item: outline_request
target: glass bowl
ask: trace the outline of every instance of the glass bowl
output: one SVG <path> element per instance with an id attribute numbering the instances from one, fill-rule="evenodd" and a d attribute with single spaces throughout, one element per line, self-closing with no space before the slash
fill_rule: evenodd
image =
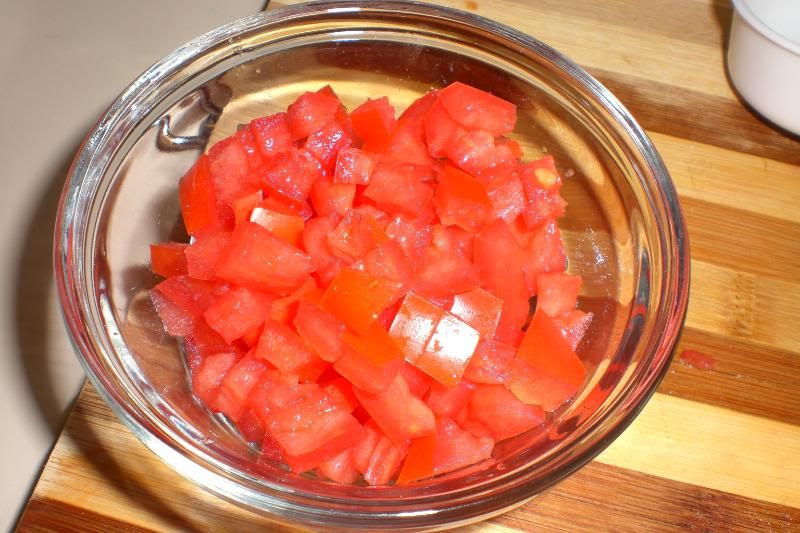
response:
<path id="1" fill-rule="evenodd" d="M 465 524 L 506 511 L 526 501 L 585 464 L 614 440 L 643 407 L 667 369 L 686 311 L 689 274 L 688 243 L 675 189 L 651 141 L 615 97 L 582 69 L 536 39 L 474 15 L 416 2 L 314 2 L 259 14 L 228 24 L 183 46 L 153 66 L 120 95 L 87 136 L 73 164 L 61 199 L 54 249 L 58 291 L 65 319 L 77 352 L 94 386 L 115 412 L 148 447 L 180 474 L 223 498 L 282 521 L 318 527 L 416 530 Z M 568 246 L 569 270 L 584 277 L 579 307 L 594 314 L 594 322 L 578 351 L 589 371 L 580 394 L 541 427 L 497 445 L 490 461 L 407 487 L 341 486 L 257 460 L 257 454 L 224 419 L 209 412 L 193 398 L 178 341 L 165 334 L 147 293 L 157 280 L 148 269 L 150 243 L 184 238 L 177 195 L 177 182 L 205 147 L 254 117 L 281 110 L 301 93 L 330 83 L 347 105 L 387 94 L 399 110 L 425 91 L 458 80 L 489 91 L 518 105 L 517 138 L 529 159 L 547 152 L 553 154 L 566 181 L 562 193 L 570 204 L 561 225 Z"/>

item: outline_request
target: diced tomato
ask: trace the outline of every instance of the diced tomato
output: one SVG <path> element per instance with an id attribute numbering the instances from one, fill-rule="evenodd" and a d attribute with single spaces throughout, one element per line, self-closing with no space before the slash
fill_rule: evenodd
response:
<path id="1" fill-rule="evenodd" d="M 297 248 L 281 240 L 257 224 L 250 222 L 243 222 L 236 227 L 231 236 L 229 244 L 216 267 L 216 276 L 221 279 L 259 290 L 274 291 L 284 291 L 296 288 L 304 281 L 311 270 L 311 259 Z"/>
<path id="2" fill-rule="evenodd" d="M 412 266 L 415 270 L 419 268 L 421 264 L 426 250 L 430 244 L 432 239 L 432 226 L 409 219 L 401 215 L 396 215 L 386 229 L 386 233 L 388 237 L 398 243 L 410 261 Z"/>
<path id="3" fill-rule="evenodd" d="M 303 202 L 308 196 L 314 182 L 323 175 L 321 166 L 311 154 L 304 150 L 293 150 L 288 152 L 281 152 L 275 155 L 265 170 L 264 180 L 272 189 L 290 200 L 297 202 Z"/>
<path id="4" fill-rule="evenodd" d="M 369 151 L 378 152 L 388 148 L 395 125 L 395 112 L 386 96 L 375 100 L 369 99 L 351 112 L 350 117 L 355 133 L 363 142 L 363 148 Z"/>
<path id="5" fill-rule="evenodd" d="M 401 296 L 399 291 L 400 287 L 397 283 L 362 272 L 346 268 L 341 270 L 328 287 L 319 303 L 321 308 L 331 313 L 344 322 L 347 326 L 360 333 L 365 333 L 375 321 L 383 310 Z"/>
<path id="6" fill-rule="evenodd" d="M 311 203 L 317 215 L 322 216 L 326 216 L 331 214 L 344 215 L 353 207 L 354 200 L 356 193 L 356 185 L 347 183 L 335 183 L 325 176 L 316 180 L 310 192 L 310 197 Z"/>
<path id="7" fill-rule="evenodd" d="M 189 275 L 194 278 L 204 280 L 213 280 L 215 276 L 216 267 L 219 260 L 227 246 L 230 240 L 230 232 L 213 232 L 209 233 L 205 233 L 196 237 L 195 242 L 189 245 L 185 252 L 187 263 L 187 270 Z"/>
<path id="8" fill-rule="evenodd" d="M 185 251 L 188 245 L 184 243 L 170 242 L 150 245 L 150 260 L 151 270 L 156 274 L 165 277 L 184 275 L 188 274 L 187 260 L 185 255 Z"/>
<path id="9" fill-rule="evenodd" d="M 382 438 L 386 438 L 376 424 L 370 419 L 363 425 L 359 436 L 359 440 L 352 450 L 352 461 L 354 466 L 358 472 L 363 474 L 368 469 L 373 452 Z"/>
<path id="10" fill-rule="evenodd" d="M 444 147 L 445 153 L 448 158 L 462 169 L 472 175 L 483 177 L 494 174 L 501 175 L 514 169 L 515 165 L 515 160 L 509 149 L 504 146 L 497 146 L 491 134 L 482 130 L 460 132 Z"/>
<path id="11" fill-rule="evenodd" d="M 193 331 L 195 319 L 199 318 L 211 304 L 215 284 L 207 281 L 197 280 L 183 276 L 173 276 L 156 285 L 151 294 L 151 298 L 161 319 L 164 323 L 166 331 L 172 335 L 190 335 Z"/>
<path id="12" fill-rule="evenodd" d="M 475 234 L 456 226 L 450 226 L 446 228 L 450 240 L 456 245 L 462 256 L 471 262 L 474 262 L 474 242 Z"/>
<path id="13" fill-rule="evenodd" d="M 184 336 L 184 346 L 190 369 L 193 373 L 208 355 L 216 353 L 240 351 L 237 348 L 227 343 L 203 320 L 193 320 L 193 326 L 190 333 Z"/>
<path id="14" fill-rule="evenodd" d="M 374 322 L 368 330 L 362 334 L 356 334 L 349 331 L 345 331 L 342 338 L 346 345 L 376 365 L 383 365 L 398 359 L 402 359 L 402 354 L 387 331 L 379 324 Z"/>
<path id="15" fill-rule="evenodd" d="M 517 356 L 522 358 L 535 367 L 546 373 L 571 384 L 576 388 L 582 384 L 586 373 L 585 367 L 566 341 L 553 321 L 542 312 L 537 311 L 534 315 L 517 352 Z"/>
<path id="16" fill-rule="evenodd" d="M 440 226 L 434 226 L 432 244 L 426 249 L 418 275 L 417 291 L 424 296 L 450 296 L 455 294 L 469 291 L 478 287 L 480 283 L 479 274 L 472 262 L 465 258 L 454 242 L 453 243 L 444 227 Z"/>
<path id="17" fill-rule="evenodd" d="M 421 398 L 426 394 L 434 380 L 429 376 L 410 363 L 406 362 L 402 367 L 400 371 L 407 383 L 412 394 L 420 398 Z"/>
<path id="18" fill-rule="evenodd" d="M 293 246 L 298 247 L 301 242 L 301 237 L 305 224 L 304 220 L 299 216 L 285 214 L 268 208 L 261 207 L 257 207 L 253 209 L 249 220 L 268 230 L 276 237 Z"/>
<path id="19" fill-rule="evenodd" d="M 477 234 L 475 244 L 475 264 L 480 274 L 480 278 L 487 290 L 503 301 L 503 307 L 497 329 L 496 338 L 501 341 L 516 345 L 522 335 L 522 326 L 528 318 L 529 309 L 527 287 L 522 267 L 522 253 L 513 234 L 503 220 L 497 220 Z"/>
<path id="20" fill-rule="evenodd" d="M 566 256 L 560 231 L 555 222 L 551 220 L 538 230 L 523 254 L 522 262 L 525 273 L 525 278 L 531 294 L 535 294 L 537 289 L 536 280 L 539 274 L 546 272 L 563 272 L 566 268 Z"/>
<path id="21" fill-rule="evenodd" d="M 370 393 L 378 393 L 390 386 L 392 382 L 404 364 L 402 357 L 398 357 L 381 364 L 375 362 L 375 358 L 369 357 L 362 352 L 355 349 L 346 342 L 343 346 L 342 354 L 333 365 L 336 371 L 351 382 L 356 387 Z"/>
<path id="22" fill-rule="evenodd" d="M 335 168 L 339 151 L 352 145 L 353 140 L 335 118 L 309 136 L 304 147 L 321 163 L 322 167 L 328 174 L 332 174 Z"/>
<path id="23" fill-rule="evenodd" d="M 451 144 L 452 140 L 464 130 L 459 125 L 451 116 L 439 99 L 437 98 L 432 104 L 427 112 L 423 121 L 425 136 L 429 152 L 432 157 L 437 158 L 445 156 L 446 147 Z"/>
<path id="24" fill-rule="evenodd" d="M 261 442 L 264 438 L 266 430 L 263 424 L 252 409 L 248 408 L 236 423 L 237 427 L 243 436 L 247 441 L 252 443 Z"/>
<path id="25" fill-rule="evenodd" d="M 500 136 L 510 132 L 514 129 L 516 122 L 516 106 L 489 93 L 456 81 L 440 91 L 437 96 L 452 118 L 462 126 L 471 130 L 479 129 L 488 131 L 494 136 Z"/>
<path id="26" fill-rule="evenodd" d="M 258 383 L 262 375 L 267 369 L 267 365 L 261 361 L 248 354 L 237 362 L 234 366 L 229 369 L 219 387 L 216 395 L 209 405 L 213 409 L 224 414 L 232 421 L 238 422 L 246 412 L 247 408 L 246 400 L 253 389 Z"/>
<path id="27" fill-rule="evenodd" d="M 310 352 L 299 336 L 286 325 L 271 319 L 267 319 L 264 324 L 264 328 L 255 351 L 255 357 L 268 361 L 286 375 L 295 374 L 300 375 L 303 381 L 314 381 L 325 368 L 326 363 Z"/>
<path id="28" fill-rule="evenodd" d="M 287 113 L 287 120 L 293 141 L 304 138 L 319 130 L 335 116 L 340 104 L 339 99 L 326 93 L 314 92 L 305 92 L 296 99 L 294 103 L 289 106 Z"/>
<path id="29" fill-rule="evenodd" d="M 478 331 L 482 338 L 493 338 L 500 318 L 503 305 L 503 301 L 484 290 L 479 288 L 468 292 L 456 294 L 450 312 Z"/>
<path id="30" fill-rule="evenodd" d="M 494 445 L 494 440 L 490 437 L 476 437 L 463 429 L 455 422 L 447 417 L 438 417 L 437 422 L 436 442 L 433 457 L 433 472 L 438 475 L 456 470 L 460 468 L 475 464 L 490 458 Z"/>
<path id="31" fill-rule="evenodd" d="M 193 374 L 192 379 L 192 391 L 205 405 L 210 405 L 216 395 L 218 389 L 228 371 L 234 366 L 241 356 L 241 354 L 234 352 L 225 352 L 208 355 Z"/>
<path id="32" fill-rule="evenodd" d="M 249 127 L 264 159 L 268 160 L 278 153 L 289 151 L 293 146 L 286 113 L 279 113 L 269 116 L 255 119 L 251 121 Z"/>
<path id="33" fill-rule="evenodd" d="M 333 181 L 335 183 L 365 185 L 368 184 L 376 165 L 376 160 L 374 156 L 369 153 L 354 147 L 343 148 L 338 152 Z"/>
<path id="34" fill-rule="evenodd" d="M 352 384 L 340 375 L 328 381 L 320 383 L 324 393 L 340 408 L 352 413 L 360 404 L 354 392 Z"/>
<path id="35" fill-rule="evenodd" d="M 447 225 L 457 225 L 466 230 L 473 232 L 478 231 L 490 221 L 494 213 L 492 205 L 486 191 L 481 183 L 472 176 L 449 165 L 444 165 L 434 197 L 434 204 L 442 224 Z"/>
<path id="36" fill-rule="evenodd" d="M 512 139 L 502 137 L 495 140 L 498 146 L 502 145 L 507 147 L 513 156 L 514 158 L 518 159 L 522 158 L 523 154 L 522 148 L 518 142 Z"/>
<path id="37" fill-rule="evenodd" d="M 386 389 L 377 394 L 369 393 L 358 388 L 354 389 L 357 398 L 383 432 L 396 444 L 400 444 L 408 440 L 435 433 L 435 419 L 432 411 L 422 400 L 412 394 L 403 376 L 399 373 Z"/>
<path id="38" fill-rule="evenodd" d="M 428 342 L 445 313 L 443 310 L 424 299 L 410 292 L 405 297 L 391 326 L 389 333 L 407 361 L 413 364 L 423 355 Z"/>
<path id="39" fill-rule="evenodd" d="M 259 173 L 253 173 L 245 147 L 238 136 L 234 135 L 215 144 L 208 152 L 208 169 L 210 178 L 219 197 L 220 201 L 226 205 L 231 216 L 233 215 L 232 206 L 236 199 L 259 190 L 262 186 L 261 178 L 263 174 L 263 167 Z"/>
<path id="40" fill-rule="evenodd" d="M 245 220 L 249 220 L 253 209 L 261 203 L 263 199 L 263 194 L 261 190 L 258 190 L 254 192 L 238 198 L 233 201 L 232 206 L 236 225 Z"/>
<path id="41" fill-rule="evenodd" d="M 343 484 L 349 484 L 354 482 L 357 478 L 359 474 L 352 463 L 352 448 L 348 448 L 335 457 L 321 462 L 318 467 L 321 474 L 331 480 Z"/>
<path id="42" fill-rule="evenodd" d="M 464 408 L 468 403 L 474 389 L 474 385 L 467 380 L 463 380 L 454 387 L 448 387 L 436 381 L 433 381 L 425 401 L 437 417 L 446 417 L 455 418 Z"/>
<path id="43" fill-rule="evenodd" d="M 410 104 L 400 116 L 399 119 L 414 120 L 422 121 L 430 108 L 434 103 L 438 94 L 439 90 L 431 90 Z"/>
<path id="44" fill-rule="evenodd" d="M 295 316 L 300 300 L 305 298 L 310 294 L 318 292 L 318 288 L 313 278 L 309 275 L 299 288 L 287 296 L 282 297 L 274 300 L 269 315 L 272 319 L 287 325 L 291 324 Z"/>
<path id="45" fill-rule="evenodd" d="M 509 365 L 509 378 L 505 385 L 519 399 L 527 404 L 541 407 L 544 411 L 553 412 L 559 408 L 574 397 L 579 388 L 534 366 L 521 357 L 516 357 Z"/>
<path id="46" fill-rule="evenodd" d="M 398 121 L 390 142 L 384 153 L 384 158 L 393 160 L 401 163 L 405 163 L 415 165 L 429 165 L 433 162 L 424 139 L 424 131 L 421 120 L 407 119 Z"/>
<path id="47" fill-rule="evenodd" d="M 537 308 L 540 309 L 551 318 L 562 314 L 574 309 L 577 303 L 578 294 L 582 283 L 582 277 L 559 272 L 543 273 L 537 275 Z"/>
<path id="48" fill-rule="evenodd" d="M 488 181 L 485 186 L 487 194 L 497 216 L 503 219 L 507 224 L 511 224 L 523 211 L 526 205 L 526 201 L 522 184 L 517 173 L 513 172 L 497 176 Z"/>
<path id="49" fill-rule="evenodd" d="M 593 318 L 593 314 L 584 312 L 576 308 L 553 319 L 554 324 L 558 327 L 562 335 L 574 352 L 585 335 Z"/>
<path id="50" fill-rule="evenodd" d="M 478 332 L 449 313 L 445 313 L 437 325 L 426 346 L 422 355 L 412 362 L 416 366 L 446 386 L 453 387 L 459 382 L 467 365 L 475 350 L 479 339 Z"/>
<path id="51" fill-rule="evenodd" d="M 524 219 L 529 228 L 533 229 L 540 226 L 548 221 L 563 216 L 566 203 L 559 194 L 561 179 L 555 167 L 552 156 L 545 157 L 522 166 L 520 177 L 526 199 L 526 206 L 523 212 Z"/>
<path id="52" fill-rule="evenodd" d="M 396 282 L 400 284 L 403 291 L 406 291 L 413 287 L 415 280 L 415 273 L 410 261 L 406 256 L 401 246 L 394 241 L 390 240 L 385 240 L 364 254 L 363 259 L 364 265 L 366 272 L 374 276 L 387 279 Z"/>
<path id="53" fill-rule="evenodd" d="M 358 446 L 354 450 L 353 462 L 357 470 L 361 472 L 366 482 L 372 486 L 387 484 L 395 475 L 408 451 L 409 443 L 396 444 L 379 430 L 372 420 L 365 426 L 365 433 L 361 435 L 361 439 Z"/>
<path id="54" fill-rule="evenodd" d="M 253 291 L 243 287 L 238 287 L 216 298 L 203 315 L 207 322 L 228 344 L 243 336 L 248 331 L 261 325 L 270 310 L 274 296 Z"/>
<path id="55" fill-rule="evenodd" d="M 516 354 L 516 347 L 489 339 L 482 338 L 479 342 L 473 355 L 464 372 L 463 377 L 477 383 L 494 384 L 502 384 L 508 381 L 510 374 L 510 365 Z"/>
<path id="56" fill-rule="evenodd" d="M 309 255 L 313 270 L 323 286 L 328 285 L 344 266 L 344 262 L 333 256 L 328 246 L 327 239 L 329 233 L 338 225 L 338 217 L 328 216 L 326 217 L 316 217 L 307 221 L 302 237 L 303 241 L 303 248 Z"/>
<path id="57" fill-rule="evenodd" d="M 204 153 L 180 181 L 179 194 L 183 221 L 188 233 L 195 236 L 205 231 L 216 231 L 232 229 L 234 223 L 232 211 L 219 200 L 209 170 L 208 157 Z"/>
<path id="58" fill-rule="evenodd" d="M 436 447 L 437 437 L 435 434 L 416 439 L 412 442 L 396 481 L 397 486 L 403 486 L 415 481 L 429 477 L 434 475 L 434 455 Z"/>
<path id="59" fill-rule="evenodd" d="M 431 186 L 423 182 L 404 165 L 388 166 L 383 164 L 379 164 L 372 175 L 369 183 L 364 191 L 364 195 L 374 201 L 378 208 L 392 214 L 405 214 L 418 217 L 430 202 L 433 195 L 433 191 Z"/>
<path id="60" fill-rule="evenodd" d="M 459 423 L 471 432 L 479 436 L 488 434 L 497 442 L 520 434 L 544 423 L 544 412 L 537 406 L 524 403 L 502 385 L 481 385 L 476 387 L 471 397 L 464 416 L 459 418 Z"/>
<path id="61" fill-rule="evenodd" d="M 301 300 L 293 323 L 304 342 L 317 356 L 326 361 L 333 362 L 338 359 L 342 351 L 342 336 L 345 330 L 345 324 L 330 314 L 323 311 L 313 304 Z"/>
<path id="62" fill-rule="evenodd" d="M 343 219 L 328 235 L 327 243 L 332 255 L 344 261 L 348 264 L 360 258 L 377 244 L 375 229 L 369 217 L 356 210 L 351 209 L 347 211 Z"/>

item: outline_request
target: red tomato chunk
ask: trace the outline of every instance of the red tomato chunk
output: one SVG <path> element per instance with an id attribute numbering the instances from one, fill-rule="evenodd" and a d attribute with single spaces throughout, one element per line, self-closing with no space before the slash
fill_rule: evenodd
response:
<path id="1" fill-rule="evenodd" d="M 587 370 L 576 352 L 593 318 L 578 308 L 582 278 L 566 272 L 566 254 L 557 222 L 566 209 L 557 162 L 550 156 L 528 161 L 513 133 L 517 117 L 516 105 L 486 91 L 457 82 L 415 100 L 399 117 L 387 96 L 368 100 L 349 112 L 331 87 L 300 94 L 284 113 L 257 118 L 209 149 L 177 183 L 182 219 L 191 243 L 164 242 L 151 245 L 151 271 L 164 278 L 150 293 L 167 333 L 182 337 L 194 394 L 209 409 L 227 416 L 247 440 L 261 445 L 261 461 L 282 463 L 296 473 L 309 472 L 341 484 L 408 485 L 463 468 L 478 468 L 491 458 L 496 442 L 534 431 L 536 438 L 561 438 L 547 426 L 547 416 L 569 404 L 584 385 Z"/>

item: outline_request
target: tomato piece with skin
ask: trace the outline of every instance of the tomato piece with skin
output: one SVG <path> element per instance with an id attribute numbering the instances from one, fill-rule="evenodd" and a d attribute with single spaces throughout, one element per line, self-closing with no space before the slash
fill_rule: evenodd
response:
<path id="1" fill-rule="evenodd" d="M 502 312 L 503 301 L 483 289 L 478 288 L 464 293 L 456 294 L 450 312 L 478 331 L 482 338 L 493 338 Z"/>
<path id="2" fill-rule="evenodd" d="M 358 333 L 365 333 L 375 321 L 383 310 L 394 302 L 401 296 L 400 285 L 394 282 L 352 269 L 346 268 L 341 270 L 328 287 L 322 297 L 319 304 L 322 309 L 331 313 Z"/>
<path id="3" fill-rule="evenodd" d="M 257 118 L 250 122 L 249 127 L 252 133 L 254 139 L 265 161 L 269 160 L 274 156 L 279 153 L 288 151 L 294 147 L 292 140 L 286 113 L 279 113 L 265 117 Z"/>
<path id="4" fill-rule="evenodd" d="M 218 198 L 213 181 L 210 176 L 208 156 L 203 154 L 187 173 L 182 178 L 179 185 L 179 196 L 183 221 L 189 235 L 196 236 L 203 232 L 227 230 L 232 229 L 234 221 L 232 212 Z"/>
<path id="5" fill-rule="evenodd" d="M 435 433 L 435 419 L 432 411 L 422 400 L 412 394 L 404 378 L 399 373 L 386 389 L 377 394 L 369 393 L 358 388 L 354 389 L 357 398 L 381 430 L 396 444 L 400 444 L 408 440 Z"/>
<path id="6" fill-rule="evenodd" d="M 478 332 L 449 313 L 445 313 L 436 326 L 428 342 L 422 355 L 415 360 L 413 364 L 444 385 L 451 387 L 456 386 L 460 380 L 467 365 L 474 352 L 479 340 Z"/>
<path id="7" fill-rule="evenodd" d="M 333 364 L 334 369 L 356 387 L 370 393 L 379 393 L 389 387 L 404 364 L 402 357 L 392 359 L 382 364 L 376 363 L 374 358 L 369 357 L 347 343 L 345 338 L 341 355 Z"/>
<path id="8" fill-rule="evenodd" d="M 369 183 L 364 191 L 364 195 L 375 202 L 376 206 L 387 213 L 396 214 L 405 214 L 413 217 L 419 216 L 430 202 L 433 195 L 433 190 L 431 186 L 423 182 L 405 165 L 393 165 L 379 164 L 373 173 Z"/>
<path id="9" fill-rule="evenodd" d="M 518 350 L 517 357 L 523 359 L 542 372 L 568 383 L 576 389 L 583 383 L 586 372 L 584 365 L 563 337 L 554 322 L 540 310 L 536 310 Z"/>
<path id="10" fill-rule="evenodd" d="M 333 179 L 333 183 L 364 185 L 368 184 L 376 166 L 377 162 L 376 157 L 372 154 L 363 150 L 353 147 L 347 147 L 340 150 L 337 155 L 335 170 Z"/>
<path id="11" fill-rule="evenodd" d="M 185 251 L 188 245 L 184 243 L 170 242 L 162 243 L 150 245 L 150 264 L 152 272 L 163 277 L 167 277 L 188 274 L 188 269 Z"/>
<path id="12" fill-rule="evenodd" d="M 563 336 L 574 352 L 587 332 L 593 318 L 593 313 L 587 313 L 577 309 L 574 309 L 552 319 L 554 323 L 558 328 Z"/>
<path id="13" fill-rule="evenodd" d="M 581 276 L 567 274 L 562 272 L 554 272 L 552 273 L 542 273 L 537 276 L 537 308 L 542 310 L 545 314 L 552 318 L 570 311 L 574 309 L 577 303 L 578 296 L 582 282 Z"/>
<path id="14" fill-rule="evenodd" d="M 296 288 L 304 281 L 311 270 L 311 259 L 297 248 L 281 240 L 257 224 L 250 222 L 243 222 L 236 227 L 231 236 L 230 241 L 216 266 L 216 274 L 218 278 L 258 290 L 285 292 Z"/>
<path id="15" fill-rule="evenodd" d="M 418 274 L 416 290 L 420 295 L 435 297 L 448 296 L 469 291 L 478 287 L 480 283 L 479 274 L 473 263 L 466 259 L 456 245 L 451 240 L 448 233 L 444 227 L 438 225 L 433 228 L 431 245 L 426 249 Z"/>
<path id="16" fill-rule="evenodd" d="M 339 99 L 329 94 L 317 92 L 304 92 L 288 107 L 286 118 L 293 142 L 306 137 L 319 130 L 335 117 L 340 105 Z"/>
<path id="17" fill-rule="evenodd" d="M 342 336 L 346 328 L 343 322 L 309 302 L 300 301 L 293 323 L 303 341 L 317 356 L 326 361 L 333 362 L 339 358 L 342 352 Z"/>
<path id="18" fill-rule="evenodd" d="M 402 353 L 404 358 L 413 365 L 422 356 L 429 341 L 445 312 L 427 300 L 409 292 L 404 298 L 396 316 L 389 330 L 389 334 Z"/>
<path id="19" fill-rule="evenodd" d="M 274 236 L 291 245 L 296 247 L 300 247 L 302 233 L 304 229 L 305 223 L 302 217 L 294 215 L 285 214 L 265 207 L 255 207 L 250 215 L 249 220 L 270 231 Z"/>
<path id="20" fill-rule="evenodd" d="M 203 315 L 206 321 L 228 344 L 244 335 L 248 331 L 261 325 L 271 308 L 275 296 L 250 290 L 243 287 L 238 287 L 216 298 Z"/>
<path id="21" fill-rule="evenodd" d="M 489 435 L 497 442 L 520 434 L 544 423 L 545 417 L 543 410 L 539 406 L 525 404 L 503 385 L 481 385 L 476 387 L 466 408 L 458 419 L 460 425 L 477 436 Z"/>
<path id="22" fill-rule="evenodd" d="M 345 331 L 342 337 L 345 344 L 371 362 L 376 365 L 384 365 L 397 359 L 402 359 L 402 354 L 387 331 L 379 324 L 376 322 L 363 334 L 356 334 L 350 331 Z"/>
<path id="23" fill-rule="evenodd" d="M 476 179 L 470 175 L 449 165 L 445 164 L 439 178 L 439 182 L 435 192 L 433 201 L 442 224 L 447 225 L 456 225 L 470 232 L 476 232 L 486 225 L 493 218 L 494 212 L 492 204 L 483 185 Z"/>
<path id="24" fill-rule="evenodd" d="M 577 392 L 578 387 L 545 371 L 531 364 L 521 357 L 515 357 L 509 365 L 509 378 L 505 385 L 519 399 L 527 404 L 537 406 L 548 412 L 554 412 L 574 397 Z"/>
<path id="25" fill-rule="evenodd" d="M 369 99 L 351 112 L 350 117 L 353 128 L 356 134 L 363 142 L 363 148 L 368 151 L 381 152 L 389 146 L 395 126 L 395 111 L 386 96 L 376 99 Z"/>
<path id="26" fill-rule="evenodd" d="M 434 476 L 434 456 L 436 445 L 437 435 L 430 435 L 413 440 L 411 444 L 400 471 L 397 477 L 396 484 L 399 486 L 407 485 L 415 481 L 429 477 Z"/>
<path id="27" fill-rule="evenodd" d="M 463 377 L 477 383 L 490 384 L 502 384 L 508 381 L 510 374 L 510 365 L 516 354 L 516 347 L 489 339 L 482 338 L 479 342 L 477 347 L 464 372 Z"/>
<path id="28" fill-rule="evenodd" d="M 516 122 L 516 109 L 515 105 L 490 93 L 456 81 L 438 92 L 438 98 L 453 119 L 462 126 L 471 130 L 479 129 L 488 131 L 492 135 L 496 137 L 509 133 L 514 129 Z"/>

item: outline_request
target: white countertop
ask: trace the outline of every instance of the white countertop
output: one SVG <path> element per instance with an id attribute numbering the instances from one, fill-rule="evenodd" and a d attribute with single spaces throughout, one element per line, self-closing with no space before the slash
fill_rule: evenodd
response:
<path id="1" fill-rule="evenodd" d="M 145 68 L 189 39 L 226 22 L 258 11 L 264 0 L 141 0 L 135 3 L 118 0 L 27 0 L 5 3 L 0 18 L 0 112 L 5 125 L 0 134 L 0 177 L 5 190 L 0 197 L 0 345 L 0 427 L 5 428 L 0 440 L 0 531 L 12 529 L 62 424 L 70 404 L 84 378 L 64 330 L 55 297 L 51 265 L 52 231 L 58 199 L 68 166 L 84 135 L 112 99 Z"/>

